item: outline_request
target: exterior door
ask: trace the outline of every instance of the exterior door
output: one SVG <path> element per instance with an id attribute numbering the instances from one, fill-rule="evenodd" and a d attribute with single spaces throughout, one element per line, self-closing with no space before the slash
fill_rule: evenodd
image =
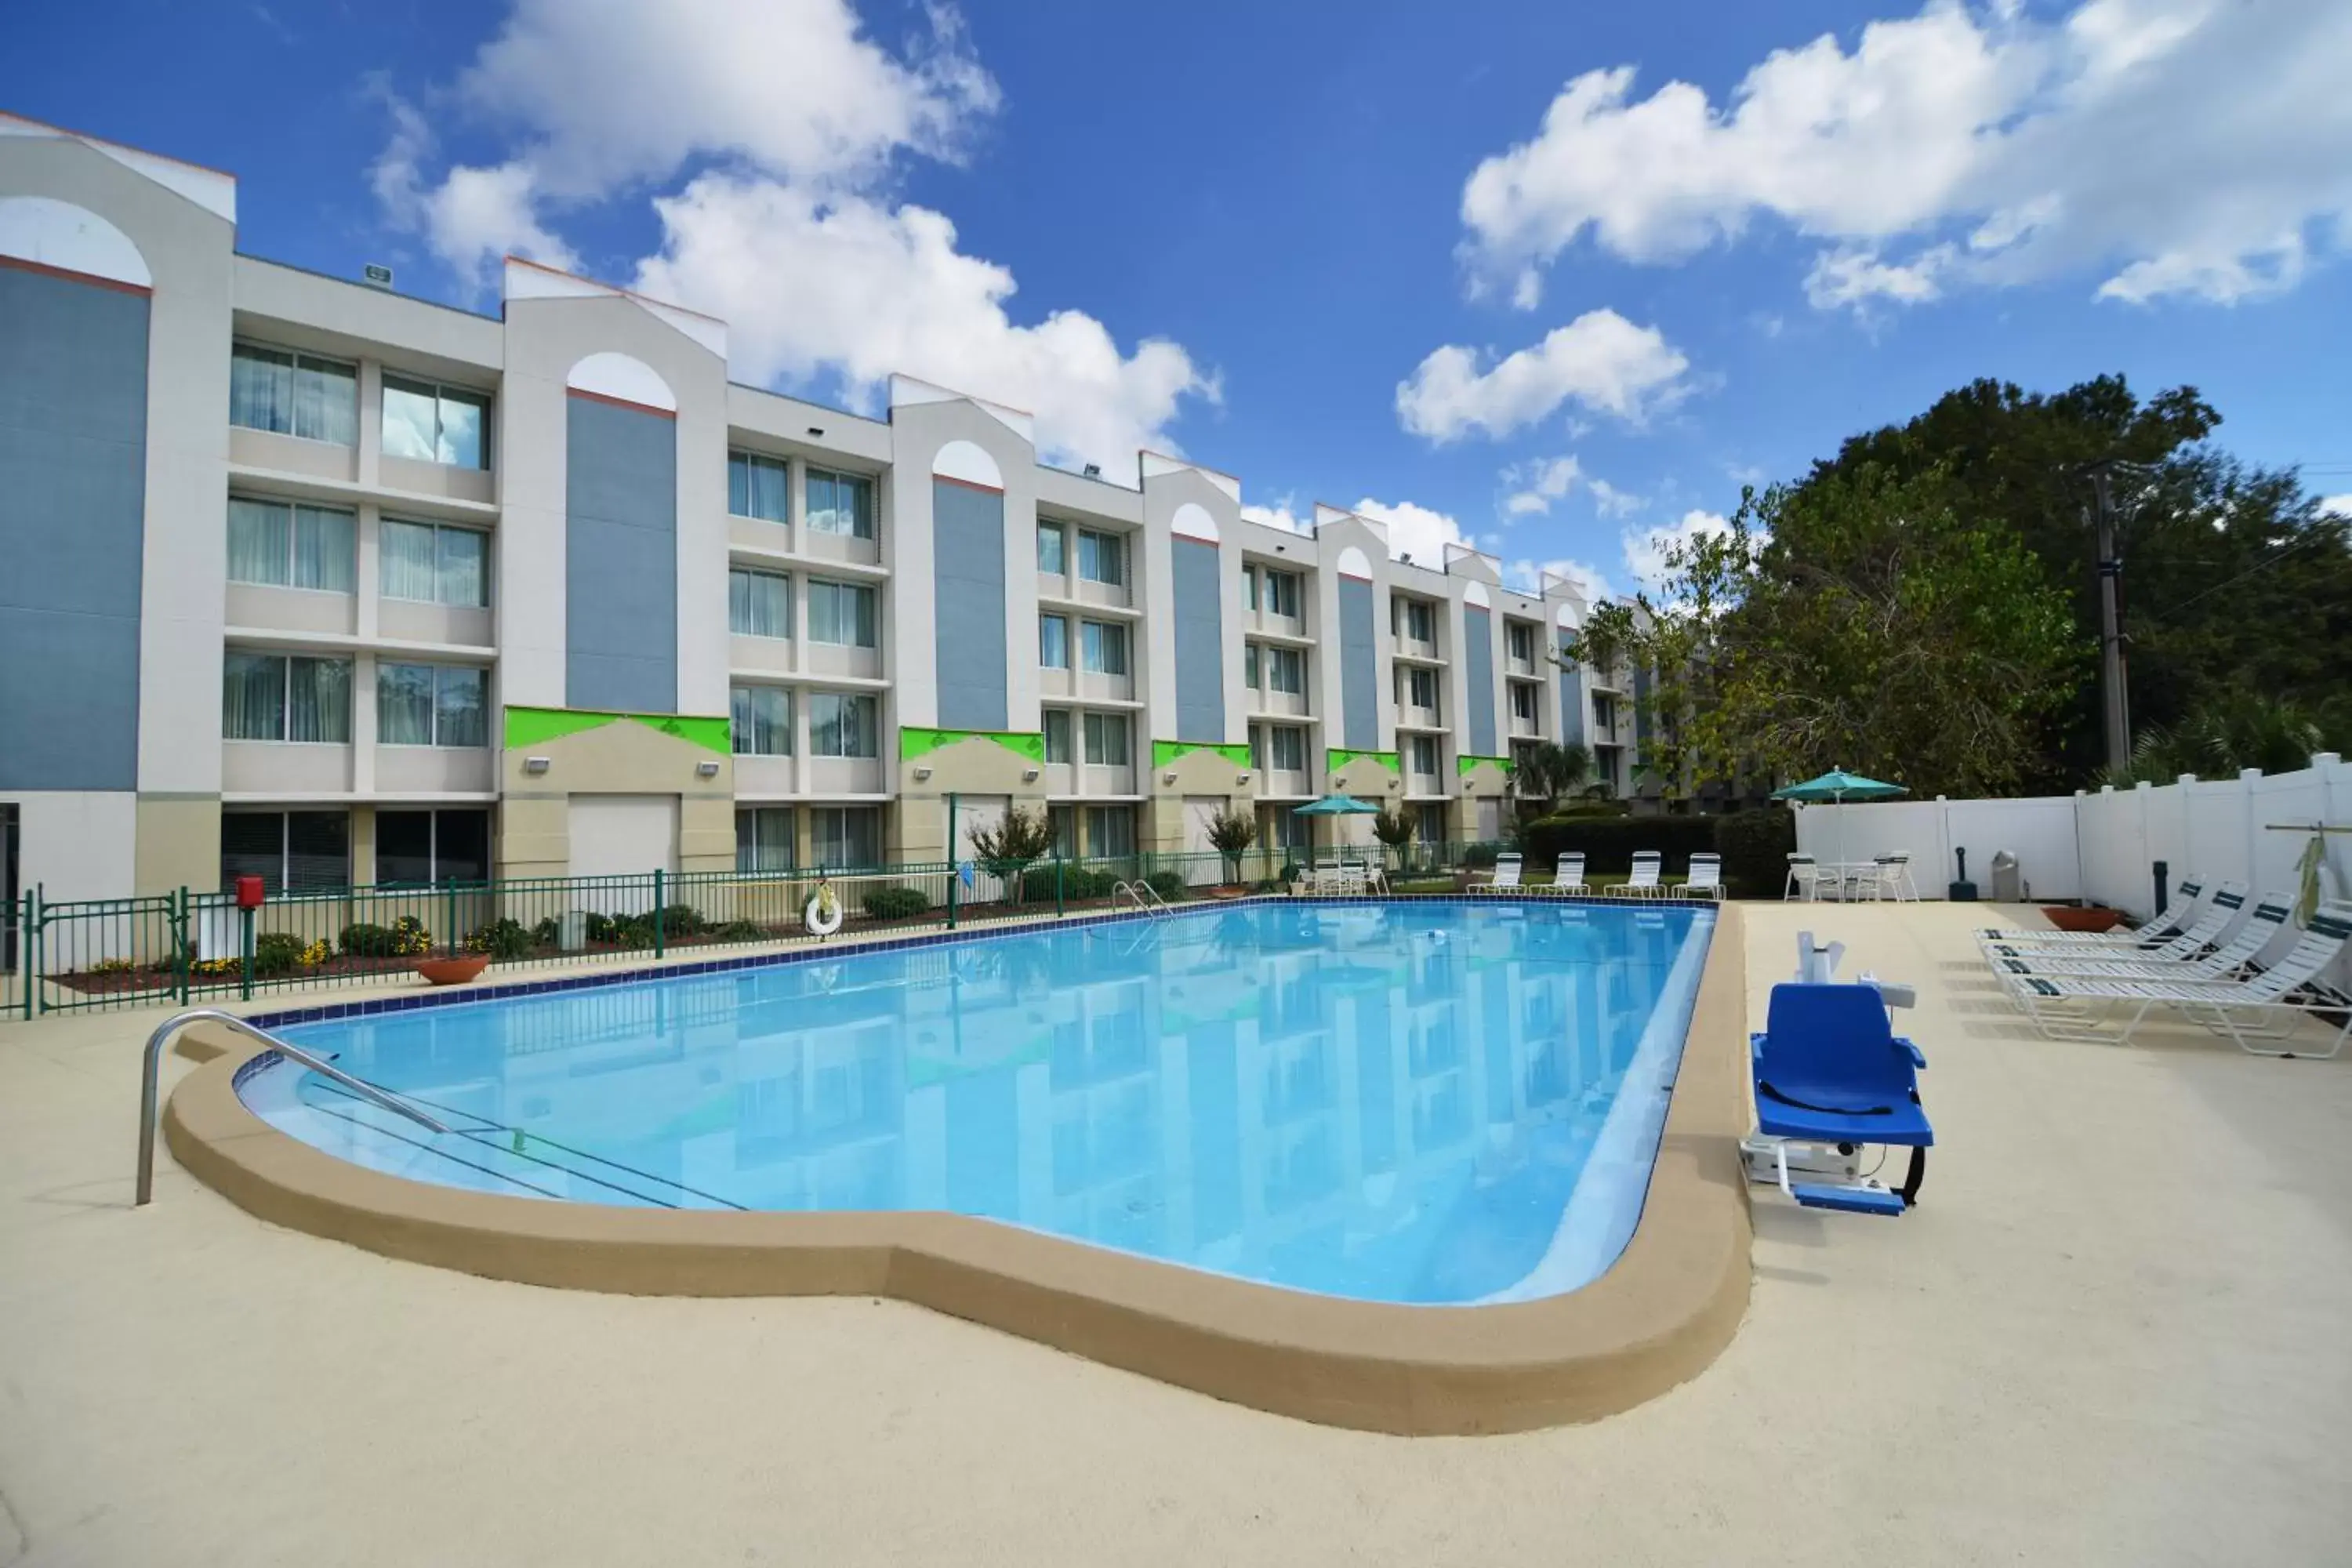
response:
<path id="1" fill-rule="evenodd" d="M 569 800 L 569 861 L 572 878 L 605 879 L 599 885 L 575 889 L 574 896 L 594 913 L 643 914 L 653 907 L 652 871 L 677 873 L 679 800 L 674 795 L 573 795 Z"/>

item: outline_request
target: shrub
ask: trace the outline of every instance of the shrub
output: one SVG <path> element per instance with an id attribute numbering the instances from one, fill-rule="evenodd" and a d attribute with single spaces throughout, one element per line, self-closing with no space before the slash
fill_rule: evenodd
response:
<path id="1" fill-rule="evenodd" d="M 689 937 L 701 934 L 710 930 L 710 922 L 693 906 L 682 902 L 665 906 L 660 912 L 665 937 Z"/>
<path id="2" fill-rule="evenodd" d="M 902 887 L 876 887 L 866 893 L 863 902 L 864 912 L 870 919 L 881 921 L 906 919 L 921 914 L 929 907 L 927 895 L 919 889 Z"/>
<path id="3" fill-rule="evenodd" d="M 340 934 L 339 950 L 347 956 L 377 958 L 422 955 L 432 951 L 432 935 L 415 916 L 400 916 L 389 927 L 363 922 L 345 926 Z"/>
<path id="4" fill-rule="evenodd" d="M 537 945 L 536 934 L 511 918 L 499 918 L 486 924 L 467 936 L 463 944 L 467 952 L 488 955 L 495 962 L 510 962 L 529 956 Z"/>
<path id="5" fill-rule="evenodd" d="M 1065 862 L 1058 867 L 1062 884 L 1061 896 L 1066 903 L 1108 898 L 1118 879 L 1112 872 L 1097 870 Z M 1052 903 L 1055 897 L 1055 865 L 1034 866 L 1020 878 L 1018 900 L 1024 903 Z"/>
<path id="6" fill-rule="evenodd" d="M 1495 865 L 1500 847 L 1493 843 L 1481 842 L 1465 845 L 1463 856 L 1463 864 L 1469 868 L 1486 868 Z"/>
<path id="7" fill-rule="evenodd" d="M 1724 815 L 1715 818 L 1715 845 L 1723 858 L 1726 881 L 1735 896 L 1759 898 L 1778 896 L 1784 889 L 1787 871 L 1786 855 L 1796 847 L 1794 814 L 1784 807 L 1774 806 Z"/>
<path id="8" fill-rule="evenodd" d="M 771 940 L 770 932 L 757 922 L 748 920 L 739 919 L 710 929 L 709 933 L 713 941 L 722 942 L 751 942 Z"/>
<path id="9" fill-rule="evenodd" d="M 1192 891 L 1181 873 L 1172 870 L 1159 870 L 1142 879 L 1164 902 L 1172 903 L 1190 898 Z"/>
<path id="10" fill-rule="evenodd" d="M 301 968 L 306 945 L 301 937 L 287 932 L 267 932 L 257 935 L 254 943 L 254 973 L 257 977 L 269 977 L 293 973 Z"/>
<path id="11" fill-rule="evenodd" d="M 1656 850 L 1664 857 L 1663 874 L 1677 877 L 1686 874 L 1689 854 L 1715 849 L 1714 818 L 1707 816 L 1565 817 L 1554 816 L 1529 824 L 1522 830 L 1521 842 L 1528 870 L 1550 870 L 1564 849 L 1584 852 L 1588 875 L 1616 875 L 1630 872 L 1633 854 L 1642 850 Z"/>
<path id="12" fill-rule="evenodd" d="M 530 930 L 535 942 L 542 945 L 554 946 L 561 939 L 561 924 L 555 917 L 550 916 L 541 920 Z"/>

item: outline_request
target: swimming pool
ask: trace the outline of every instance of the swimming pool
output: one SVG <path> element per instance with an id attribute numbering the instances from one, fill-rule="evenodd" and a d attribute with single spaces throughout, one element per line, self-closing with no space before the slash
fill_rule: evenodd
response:
<path id="1" fill-rule="evenodd" d="M 1610 1267 L 1638 1221 L 1715 916 L 1710 910 L 1503 901 L 1275 901 L 969 940 L 293 1026 L 280 1034 L 432 1109 L 457 1131 L 436 1138 L 282 1062 L 238 1079 L 244 1103 L 289 1135 L 362 1166 L 436 1184 L 585 1204 L 712 1209 L 955 1212 L 1265 1284 L 1368 1301 L 1456 1306 L 1572 1291 Z"/>

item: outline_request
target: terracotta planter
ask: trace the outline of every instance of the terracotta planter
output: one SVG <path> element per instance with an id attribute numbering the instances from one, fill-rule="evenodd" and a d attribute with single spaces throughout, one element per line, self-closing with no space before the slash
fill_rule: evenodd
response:
<path id="1" fill-rule="evenodd" d="M 1233 900 L 1248 896 L 1249 889 L 1242 885 L 1225 885 L 1206 889 L 1211 898 L 1222 900 Z"/>
<path id="2" fill-rule="evenodd" d="M 415 971 L 431 984 L 437 986 L 466 984 L 476 980 L 488 965 L 490 959 L 487 954 L 420 959 L 415 964 Z"/>
<path id="3" fill-rule="evenodd" d="M 2114 908 L 2056 906 L 2044 908 L 2042 912 L 2057 929 L 2063 931 L 2097 933 L 2110 931 L 2124 921 L 2124 912 Z"/>

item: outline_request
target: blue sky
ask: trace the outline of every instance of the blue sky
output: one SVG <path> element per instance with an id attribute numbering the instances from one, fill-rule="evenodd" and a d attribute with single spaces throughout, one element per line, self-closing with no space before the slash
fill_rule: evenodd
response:
<path id="1" fill-rule="evenodd" d="M 2262 464 L 2305 463 L 2315 492 L 2352 492 L 2342 344 L 2351 340 L 2352 7 L 2319 0 L 2082 0 L 2078 5 L 1539 4 L 1104 6 L 1055 0 L 970 0 L 961 12 L 877 0 L 659 6 L 613 0 L 524 0 L 507 7 L 267 4 L 44 6 L 17 17 L 0 69 L 0 107 L 237 173 L 244 249 L 342 276 L 389 258 L 407 292 L 495 310 L 495 258 L 517 249 L 728 317 L 739 376 L 872 409 L 883 376 L 900 369 L 1034 409 L 1056 455 L 1131 475 L 1133 446 L 1156 443 L 1241 475 L 1249 504 L 1303 517 L 1315 500 L 1386 511 L 1401 549 L 1468 537 L 1516 566 L 1563 563 L 1619 590 L 1635 582 L 1653 530 L 1711 526 L 1747 479 L 1792 477 L 1852 431 L 1914 414 L 1947 388 L 1985 374 L 2043 389 L 2116 370 L 2143 390 L 2194 383 L 2224 412 L 2223 443 Z"/>

